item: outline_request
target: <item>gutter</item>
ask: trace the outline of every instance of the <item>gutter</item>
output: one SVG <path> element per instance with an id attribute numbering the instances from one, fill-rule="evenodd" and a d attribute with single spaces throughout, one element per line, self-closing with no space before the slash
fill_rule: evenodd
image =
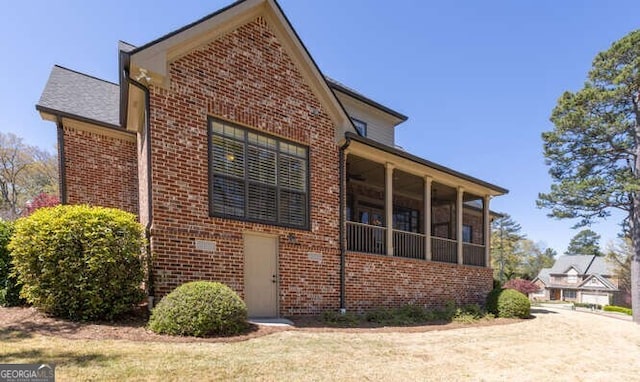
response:
<path id="1" fill-rule="evenodd" d="M 121 87 L 126 87 L 127 89 L 124 93 L 127 97 L 127 99 L 121 99 L 121 103 L 128 103 L 128 84 L 130 84 L 142 90 L 144 94 L 145 111 L 144 122 L 146 151 L 147 171 L 147 194 L 148 220 L 145 229 L 147 264 L 147 270 L 148 274 L 147 281 L 147 290 L 149 301 L 148 309 L 152 309 L 155 290 L 154 285 L 154 278 L 152 264 L 153 257 L 151 251 L 151 230 L 153 223 L 152 177 L 151 150 L 150 113 L 149 89 L 141 83 L 129 77 L 128 67 L 123 66 L 121 69 Z M 123 63 L 129 64 L 130 54 L 125 52 L 121 52 Z M 127 111 L 127 107 L 121 104 L 121 111 Z M 121 117 L 121 121 L 126 121 L 126 117 Z"/>
<path id="2" fill-rule="evenodd" d="M 64 131 L 62 121 L 62 117 L 58 115 L 56 118 L 57 133 L 58 153 L 59 187 L 60 203 L 64 205 L 68 203 L 66 184 L 65 145 L 64 147 Z"/>
<path id="3" fill-rule="evenodd" d="M 347 135 L 345 143 L 339 148 L 339 186 L 340 184 L 339 193 L 339 203 L 340 207 L 339 214 L 340 228 L 339 232 L 340 252 L 340 313 L 345 315 L 346 311 L 346 258 L 345 235 L 345 215 L 344 210 L 346 181 L 345 172 L 345 151 L 351 143 L 351 140 Z"/>

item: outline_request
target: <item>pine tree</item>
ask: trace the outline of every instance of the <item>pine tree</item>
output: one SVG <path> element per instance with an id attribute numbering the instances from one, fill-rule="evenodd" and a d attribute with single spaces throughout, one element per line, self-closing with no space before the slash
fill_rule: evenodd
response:
<path id="1" fill-rule="evenodd" d="M 612 44 L 611 48 L 596 55 L 584 87 L 576 92 L 564 92 L 550 116 L 555 128 L 543 134 L 544 152 L 553 182 L 550 192 L 539 194 L 538 206 L 550 209 L 550 217 L 578 219 L 577 227 L 585 226 L 597 219 L 608 217 L 613 209 L 623 210 L 626 214 L 623 224 L 625 235 L 631 239 L 634 255 L 631 263 L 633 320 L 640 325 L 640 30 L 636 30 Z"/>

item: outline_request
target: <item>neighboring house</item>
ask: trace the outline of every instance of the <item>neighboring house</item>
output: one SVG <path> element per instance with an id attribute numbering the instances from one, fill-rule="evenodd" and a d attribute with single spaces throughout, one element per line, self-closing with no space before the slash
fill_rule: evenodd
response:
<path id="1" fill-rule="evenodd" d="M 315 313 L 331 309 L 359 310 L 412 303 L 438 308 L 448 302 L 481 303 L 492 287 L 492 271 L 489 267 L 490 198 L 506 194 L 507 190 L 415 156 L 395 147 L 394 128 L 408 117 L 324 76 L 321 72 L 274 0 L 243 0 L 158 39 L 138 47 L 120 42 L 118 85 L 55 66 L 36 108 L 44 118 L 57 123 L 61 166 L 61 198 L 64 203 L 84 203 L 122 208 L 137 214 L 147 230 L 153 260 L 153 292 L 157 298 L 190 280 L 214 280 L 226 283 L 245 299 L 251 316 L 272 316 Z"/>
<path id="2" fill-rule="evenodd" d="M 614 276 L 611 267 L 604 257 L 589 255 L 577 255 L 575 256 L 562 256 L 557 259 L 552 268 L 543 268 L 533 282 L 540 287 L 540 291 L 529 295 L 531 299 L 538 300 L 556 300 L 603 305 L 609 305 L 619 297 L 618 282 Z"/>

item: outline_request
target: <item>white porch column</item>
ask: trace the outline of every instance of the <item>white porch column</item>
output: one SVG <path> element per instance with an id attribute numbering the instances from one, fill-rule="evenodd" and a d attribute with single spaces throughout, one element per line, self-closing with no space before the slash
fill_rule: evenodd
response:
<path id="1" fill-rule="evenodd" d="M 432 192 L 432 178 L 429 176 L 424 176 L 424 221 L 425 243 L 425 259 L 429 261 L 432 259 L 431 236 L 431 224 L 432 212 L 431 214 L 432 206 L 431 194 Z"/>
<path id="2" fill-rule="evenodd" d="M 485 195 L 483 199 L 483 214 L 484 234 L 485 256 L 485 267 L 491 267 L 490 258 L 490 239 L 491 231 L 490 210 L 489 206 L 490 200 L 490 195 Z"/>
<path id="3" fill-rule="evenodd" d="M 387 162 L 385 168 L 385 208 L 386 242 L 387 256 L 394 256 L 393 237 L 393 174 L 394 166 L 391 162 Z"/>
<path id="4" fill-rule="evenodd" d="M 456 217 L 457 233 L 457 250 L 458 264 L 463 264 L 463 242 L 462 238 L 463 226 L 463 199 L 464 191 L 463 187 L 458 187 L 457 192 L 457 200 L 456 211 L 457 219 Z"/>

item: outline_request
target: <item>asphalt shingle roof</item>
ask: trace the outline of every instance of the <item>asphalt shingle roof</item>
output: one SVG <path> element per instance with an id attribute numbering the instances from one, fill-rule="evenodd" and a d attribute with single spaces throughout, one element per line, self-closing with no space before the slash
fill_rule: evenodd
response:
<path id="1" fill-rule="evenodd" d="M 551 268 L 545 268 L 541 269 L 537 277 L 546 285 L 549 285 L 550 283 L 550 278 Z"/>
<path id="2" fill-rule="evenodd" d="M 551 270 L 550 274 L 557 274 L 564 273 L 571 267 L 575 268 L 579 274 L 593 273 L 588 271 L 593 260 L 594 260 L 594 256 L 588 255 L 575 255 L 573 256 L 560 256 L 555 262 Z"/>
<path id="3" fill-rule="evenodd" d="M 41 111 L 57 113 L 83 118 L 114 126 L 119 126 L 119 85 L 68 69 L 56 65 L 52 69 L 47 83 L 36 108 Z"/>

